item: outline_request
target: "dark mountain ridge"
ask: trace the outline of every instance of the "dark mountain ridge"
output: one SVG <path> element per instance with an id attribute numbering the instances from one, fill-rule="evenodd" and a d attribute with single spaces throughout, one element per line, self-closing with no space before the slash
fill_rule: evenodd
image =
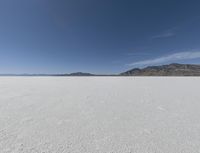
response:
<path id="1" fill-rule="evenodd" d="M 88 73 L 78 72 L 74 72 L 76 73 L 71 73 L 67 75 L 69 76 L 94 76 L 94 74 Z"/>
<path id="2" fill-rule="evenodd" d="M 119 74 L 105 74 L 107 75 L 101 74 L 97 74 L 78 72 L 66 74 L 0 74 L 0 76 L 200 76 L 200 65 L 188 64 L 183 64 L 173 63 L 168 65 L 154 66 L 149 66 L 145 68 L 139 69 L 141 68 L 135 68 Z"/>
<path id="3" fill-rule="evenodd" d="M 124 76 L 200 76 L 200 65 L 187 64 L 183 64 L 173 63 L 168 65 L 154 66 L 149 66 L 145 68 L 142 69 L 136 68 L 130 70 L 122 73 L 119 75 Z"/>

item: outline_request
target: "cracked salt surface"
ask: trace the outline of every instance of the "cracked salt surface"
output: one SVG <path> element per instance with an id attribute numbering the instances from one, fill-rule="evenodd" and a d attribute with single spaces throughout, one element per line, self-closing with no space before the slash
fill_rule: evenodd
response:
<path id="1" fill-rule="evenodd" d="M 200 78 L 194 77 L 0 77 L 0 153 L 196 153 L 200 152 L 200 88 Z"/>

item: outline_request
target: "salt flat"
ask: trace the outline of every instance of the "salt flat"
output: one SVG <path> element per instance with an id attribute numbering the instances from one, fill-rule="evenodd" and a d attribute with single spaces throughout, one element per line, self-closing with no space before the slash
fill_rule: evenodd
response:
<path id="1" fill-rule="evenodd" d="M 194 77 L 0 77 L 0 153 L 200 153 L 200 78 Z"/>

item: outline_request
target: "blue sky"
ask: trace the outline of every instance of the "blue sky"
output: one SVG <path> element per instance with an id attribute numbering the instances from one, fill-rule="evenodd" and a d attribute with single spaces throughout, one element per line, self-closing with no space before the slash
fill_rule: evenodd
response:
<path id="1" fill-rule="evenodd" d="M 0 73 L 67 73 L 80 71 L 103 74 L 112 73 L 118 73 L 136 67 L 142 67 L 150 65 L 158 65 L 177 62 L 178 63 L 191 63 L 200 64 L 200 1 L 168 0 L 79 0 L 0 0 Z"/>

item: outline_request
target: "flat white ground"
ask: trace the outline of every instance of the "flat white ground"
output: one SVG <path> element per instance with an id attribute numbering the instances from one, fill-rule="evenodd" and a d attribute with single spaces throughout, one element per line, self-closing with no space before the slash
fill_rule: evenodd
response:
<path id="1" fill-rule="evenodd" d="M 200 78 L 190 77 L 0 77 L 0 153 L 200 153 Z"/>

